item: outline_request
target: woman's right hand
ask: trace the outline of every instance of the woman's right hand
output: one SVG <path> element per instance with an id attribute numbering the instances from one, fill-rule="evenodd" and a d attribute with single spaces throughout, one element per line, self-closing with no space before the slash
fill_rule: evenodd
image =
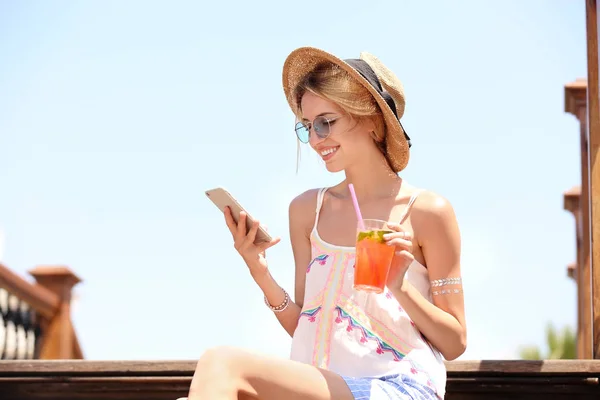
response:
<path id="1" fill-rule="evenodd" d="M 266 242 L 258 244 L 254 244 L 257 232 L 260 225 L 259 221 L 255 221 L 249 231 L 246 234 L 246 224 L 247 216 L 245 212 L 241 211 L 238 223 L 234 220 L 230 209 L 228 206 L 224 212 L 227 225 L 232 235 L 234 242 L 234 246 L 247 265 L 252 276 L 255 280 L 260 278 L 267 274 L 268 268 L 265 251 L 279 242 L 281 238 L 273 238 L 270 242 Z"/>

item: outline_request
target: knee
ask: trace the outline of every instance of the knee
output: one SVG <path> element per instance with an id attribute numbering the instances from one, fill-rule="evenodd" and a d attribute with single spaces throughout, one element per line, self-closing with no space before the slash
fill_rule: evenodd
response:
<path id="1" fill-rule="evenodd" d="M 234 379 L 238 372 L 239 362 L 239 352 L 234 348 L 223 346 L 207 349 L 200 358 L 196 366 L 195 376 L 201 376 L 210 377 L 210 379 Z"/>
<path id="2" fill-rule="evenodd" d="M 241 371 L 239 368 L 239 357 L 234 349 L 227 347 L 216 347 L 207 350 L 200 358 L 196 366 L 189 393 L 189 398 L 233 398 L 239 391 Z"/>

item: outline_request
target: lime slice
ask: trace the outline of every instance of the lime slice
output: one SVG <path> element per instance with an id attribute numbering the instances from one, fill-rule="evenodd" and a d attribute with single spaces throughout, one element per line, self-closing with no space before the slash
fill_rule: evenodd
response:
<path id="1" fill-rule="evenodd" d="M 374 231 L 362 231 L 358 233 L 357 243 L 365 239 L 372 239 L 378 242 L 379 243 L 384 243 L 385 241 L 383 237 L 384 235 L 388 233 L 392 233 L 392 231 L 390 230 L 378 230 Z"/>
<path id="2" fill-rule="evenodd" d="M 375 236 L 376 234 L 377 240 L 380 243 L 385 243 L 384 235 L 393 232 L 390 230 L 381 230 L 374 232 L 374 234 Z"/>
<path id="3" fill-rule="evenodd" d="M 358 236 L 357 241 L 359 242 L 365 239 L 366 239 L 370 238 L 374 236 L 374 232 L 372 231 L 362 231 L 358 233 Z"/>

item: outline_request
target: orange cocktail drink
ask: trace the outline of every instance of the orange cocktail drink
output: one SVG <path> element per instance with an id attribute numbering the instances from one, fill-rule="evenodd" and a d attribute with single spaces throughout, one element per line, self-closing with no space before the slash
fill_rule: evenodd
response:
<path id="1" fill-rule="evenodd" d="M 358 229 L 356 247 L 356 255 L 354 275 L 354 289 L 359 290 L 378 293 L 382 293 L 385 287 L 391 262 L 394 255 L 394 246 L 388 246 L 383 238 L 384 234 L 393 232 L 387 226 L 387 222 L 379 220 L 369 219 L 363 219 L 363 227 Z"/>

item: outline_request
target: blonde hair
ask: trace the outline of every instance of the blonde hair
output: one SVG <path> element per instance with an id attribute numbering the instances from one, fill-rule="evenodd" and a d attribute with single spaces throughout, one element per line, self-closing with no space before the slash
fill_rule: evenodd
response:
<path id="1" fill-rule="evenodd" d="M 296 107 L 293 111 L 298 120 L 302 120 L 301 100 L 305 93 L 309 92 L 335 103 L 349 116 L 358 122 L 370 119 L 374 126 L 371 136 L 379 149 L 392 167 L 387 155 L 385 139 L 386 135 L 386 127 L 382 112 L 376 101 L 367 89 L 353 78 L 343 69 L 332 63 L 325 62 L 318 65 L 309 73 L 305 76 L 293 92 Z"/>

